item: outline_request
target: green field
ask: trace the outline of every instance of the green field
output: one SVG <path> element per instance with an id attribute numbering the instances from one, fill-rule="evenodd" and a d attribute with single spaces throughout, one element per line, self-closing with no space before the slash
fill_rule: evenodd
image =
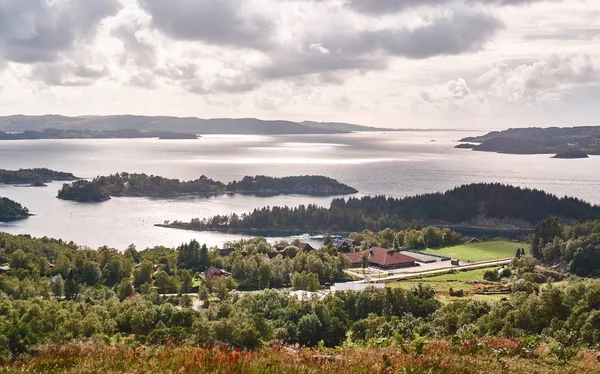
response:
<path id="1" fill-rule="evenodd" d="M 496 302 L 507 295 L 483 295 L 469 294 L 462 297 L 449 296 L 449 289 L 452 288 L 456 291 L 461 290 L 468 292 L 473 286 L 466 281 L 474 281 L 483 280 L 483 275 L 487 270 L 499 268 L 496 266 L 494 267 L 462 271 L 435 276 L 402 280 L 385 284 L 389 287 L 396 288 L 410 289 L 421 284 L 430 286 L 436 291 L 438 299 L 444 303 L 460 300 L 480 300 L 490 302 Z"/>
<path id="2" fill-rule="evenodd" d="M 464 262 L 474 262 L 510 258 L 515 256 L 517 248 L 526 248 L 528 251 L 528 245 L 523 243 L 518 243 L 507 241 L 489 241 L 487 242 L 480 242 L 460 245 L 436 249 L 428 249 L 421 251 L 424 253 L 454 258 Z"/>

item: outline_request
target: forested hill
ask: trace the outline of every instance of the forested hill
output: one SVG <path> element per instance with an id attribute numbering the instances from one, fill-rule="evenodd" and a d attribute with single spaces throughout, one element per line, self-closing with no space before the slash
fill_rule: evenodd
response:
<path id="1" fill-rule="evenodd" d="M 77 177 L 70 173 L 61 172 L 43 168 L 37 168 L 33 169 L 28 169 L 10 170 L 0 169 L 0 184 L 24 184 L 47 183 L 51 181 L 71 181 L 77 179 Z"/>
<path id="2" fill-rule="evenodd" d="M 497 184 L 473 184 L 461 186 L 443 193 L 433 193 L 399 199 L 382 196 L 367 196 L 360 198 L 334 199 L 328 209 L 312 205 L 295 207 L 277 207 L 257 209 L 250 213 L 241 215 L 217 216 L 204 220 L 194 219 L 189 222 L 175 222 L 162 226 L 194 230 L 217 230 L 221 231 L 250 230 L 340 232 L 359 231 L 364 229 L 379 230 L 387 228 L 404 228 L 413 222 L 457 224 L 485 217 L 500 219 L 522 220 L 533 224 L 546 218 L 554 216 L 572 220 L 594 219 L 600 216 L 600 208 L 578 199 L 566 197 L 560 198 L 542 191 Z"/>
<path id="3" fill-rule="evenodd" d="M 559 153 L 575 151 L 583 152 L 585 154 L 600 155 L 600 126 L 583 126 L 579 127 L 558 128 L 556 127 L 550 128 L 513 128 L 501 131 L 494 131 L 482 136 L 476 137 L 469 137 L 461 139 L 462 142 L 481 143 L 472 147 L 474 151 L 483 151 L 514 154 L 530 154 Z"/>
<path id="4" fill-rule="evenodd" d="M 290 194 L 302 194 L 316 196 L 344 195 L 356 193 L 355 189 L 330 178 L 319 176 L 306 176 L 275 178 L 262 176 L 250 177 L 244 177 L 240 182 L 236 181 L 226 184 L 203 176 L 196 180 L 188 181 L 182 181 L 144 174 L 118 173 L 114 175 L 97 177 L 91 181 L 81 180 L 68 184 L 64 184 L 57 197 L 66 200 L 97 202 L 107 200 L 112 196 L 163 197 L 172 197 L 184 195 L 209 195 L 229 193 L 247 193 L 265 195 Z"/>
<path id="5" fill-rule="evenodd" d="M 25 218 L 29 215 L 29 211 L 20 204 L 14 201 L 7 198 L 0 198 L 0 222 L 12 221 L 15 220 Z"/>

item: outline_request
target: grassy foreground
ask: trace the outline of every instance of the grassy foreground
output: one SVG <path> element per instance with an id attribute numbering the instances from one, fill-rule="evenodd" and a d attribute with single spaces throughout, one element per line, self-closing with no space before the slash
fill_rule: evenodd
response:
<path id="1" fill-rule="evenodd" d="M 510 258 L 515 256 L 517 248 L 522 248 L 528 246 L 521 243 L 517 243 L 508 241 L 488 241 L 486 242 L 481 242 L 465 244 L 437 249 L 427 249 L 422 251 L 423 253 L 454 258 L 458 259 L 464 262 L 475 262 Z"/>
<path id="2" fill-rule="evenodd" d="M 446 374 L 453 373 L 484 373 L 489 374 L 512 373 L 584 373 L 599 372 L 598 352 L 587 350 L 578 351 L 572 358 L 566 359 L 556 356 L 545 346 L 540 346 L 531 352 L 514 340 L 490 338 L 476 342 L 469 340 L 457 344 L 446 341 L 432 341 L 417 349 L 414 345 L 406 347 L 368 348 L 344 348 L 322 351 L 276 346 L 252 352 L 224 348 L 174 347 L 158 347 L 122 345 L 108 346 L 90 343 L 75 343 L 42 347 L 35 356 L 19 360 L 0 368 L 1 373 L 214 373 L 411 373 L 415 374 L 424 373 Z"/>

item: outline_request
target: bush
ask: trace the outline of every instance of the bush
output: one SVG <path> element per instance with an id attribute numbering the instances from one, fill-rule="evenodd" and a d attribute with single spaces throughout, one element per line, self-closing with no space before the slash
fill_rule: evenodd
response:
<path id="1" fill-rule="evenodd" d="M 490 281 L 498 281 L 499 277 L 498 275 L 498 271 L 494 270 L 487 270 L 484 274 L 483 276 L 485 280 Z"/>

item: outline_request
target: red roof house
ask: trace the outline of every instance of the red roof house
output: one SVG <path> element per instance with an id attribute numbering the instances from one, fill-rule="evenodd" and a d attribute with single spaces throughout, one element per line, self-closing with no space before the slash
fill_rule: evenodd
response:
<path id="1" fill-rule="evenodd" d="M 391 251 L 392 250 L 376 247 L 359 252 L 350 253 L 346 255 L 350 262 L 352 267 L 361 267 L 362 263 L 361 256 L 366 253 L 369 257 L 369 265 L 372 266 L 389 269 L 401 268 L 417 266 L 416 259 L 409 256 Z"/>

